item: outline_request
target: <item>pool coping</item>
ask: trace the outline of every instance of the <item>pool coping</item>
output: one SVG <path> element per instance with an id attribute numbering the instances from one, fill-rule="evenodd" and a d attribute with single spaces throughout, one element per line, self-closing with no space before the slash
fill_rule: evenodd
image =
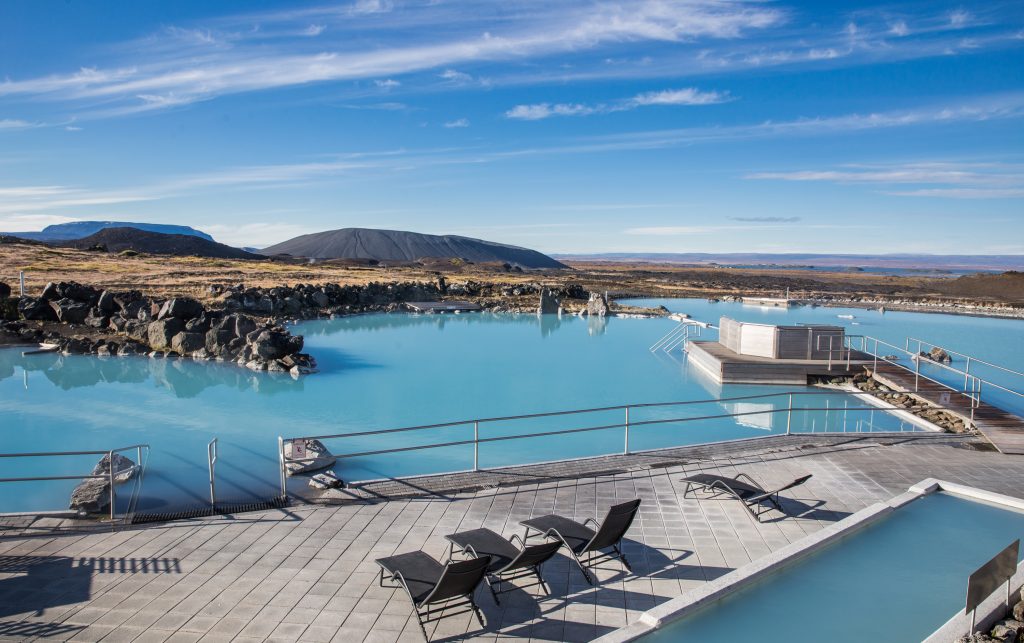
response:
<path id="1" fill-rule="evenodd" d="M 633 623 L 595 639 L 595 643 L 623 643 L 641 638 L 743 588 L 769 574 L 798 561 L 838 540 L 850 535 L 920 498 L 939 491 L 987 503 L 1001 505 L 1024 511 L 1024 499 L 991 492 L 965 485 L 929 478 L 918 483 L 887 501 L 874 504 L 820 530 L 652 609 L 645 612 Z M 958 619 L 958 615 L 940 629 L 938 633 Z M 1024 567 L 1019 567 L 1017 575 L 1024 577 Z"/>

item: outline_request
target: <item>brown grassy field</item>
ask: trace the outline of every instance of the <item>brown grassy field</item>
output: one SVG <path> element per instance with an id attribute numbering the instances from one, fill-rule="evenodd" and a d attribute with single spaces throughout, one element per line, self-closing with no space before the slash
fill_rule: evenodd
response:
<path id="1" fill-rule="evenodd" d="M 590 290 L 651 296 L 785 295 L 787 287 L 792 298 L 830 296 L 844 298 L 881 295 L 920 300 L 951 297 L 978 303 L 1024 303 L 1024 275 L 998 275 L 981 278 L 969 277 L 954 280 L 930 277 L 891 277 L 872 273 L 787 270 L 756 271 L 752 269 L 708 268 L 653 264 L 571 263 L 573 270 L 518 273 L 492 266 L 437 263 L 426 266 L 384 267 L 217 259 L 147 255 L 128 257 L 98 252 L 16 243 L 0 243 L 0 280 L 16 286 L 19 271 L 26 271 L 28 293 L 38 294 L 48 281 L 71 280 L 112 289 L 139 289 L 158 296 L 177 294 L 206 298 L 209 285 L 243 283 L 250 286 L 272 286 L 301 283 L 365 284 L 374 281 L 433 281 L 441 273 L 451 282 L 470 280 L 509 283 L 539 282 L 549 284 L 576 282 Z"/>

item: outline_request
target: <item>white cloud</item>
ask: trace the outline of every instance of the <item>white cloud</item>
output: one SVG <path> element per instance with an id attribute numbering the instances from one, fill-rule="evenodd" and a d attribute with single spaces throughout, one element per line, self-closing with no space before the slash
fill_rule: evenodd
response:
<path id="1" fill-rule="evenodd" d="M 64 130 L 72 132 L 76 131 L 80 131 L 84 128 L 78 126 L 68 125 L 64 127 Z"/>
<path id="2" fill-rule="evenodd" d="M 378 79 L 374 80 L 374 84 L 378 87 L 382 88 L 389 89 L 397 87 L 401 85 L 400 81 L 392 79 Z"/>
<path id="3" fill-rule="evenodd" d="M 0 130 L 7 130 L 26 129 L 39 126 L 39 124 L 19 119 L 0 119 Z"/>
<path id="4" fill-rule="evenodd" d="M 326 25 L 320 24 L 311 24 L 303 31 L 303 35 L 307 36 L 312 37 L 318 36 L 324 32 L 326 28 Z"/>
<path id="5" fill-rule="evenodd" d="M 452 69 L 447 69 L 438 75 L 442 79 L 457 83 L 466 83 L 473 80 L 472 75 Z"/>
<path id="6" fill-rule="evenodd" d="M 390 12 L 393 8 L 393 3 L 389 0 L 358 0 L 350 7 L 350 13 L 359 15 L 385 13 Z"/>
<path id="7" fill-rule="evenodd" d="M 958 9 L 949 13 L 949 23 L 952 28 L 959 29 L 968 25 L 972 18 L 972 15 L 967 11 L 963 9 Z"/>
<path id="8" fill-rule="evenodd" d="M 728 92 L 702 91 L 695 88 L 644 92 L 628 99 L 606 104 L 587 105 L 578 103 L 544 103 L 525 105 L 518 105 L 505 112 L 506 118 L 521 120 L 539 120 L 555 116 L 586 116 L 586 115 L 627 111 L 647 106 L 673 106 L 717 104 L 731 100 Z"/>
<path id="9" fill-rule="evenodd" d="M 902 20 L 899 20 L 892 23 L 889 30 L 889 34 L 899 37 L 903 37 L 908 35 L 910 31 L 906 22 Z"/>
<path id="10" fill-rule="evenodd" d="M 76 220 L 72 218 L 57 215 L 41 214 L 15 214 L 4 216 L 0 215 L 0 231 L 5 232 L 20 232 L 37 231 L 50 225 L 65 223 Z"/>
<path id="11" fill-rule="evenodd" d="M 468 119 L 464 118 L 460 118 L 455 120 L 444 123 L 444 128 L 464 128 L 469 127 L 470 124 Z"/>
<path id="12" fill-rule="evenodd" d="M 260 248 L 269 246 L 300 235 L 316 232 L 316 229 L 297 224 L 285 223 L 254 222 L 240 225 L 206 224 L 201 228 L 220 242 L 237 247 L 253 247 Z"/>
<path id="13" fill-rule="evenodd" d="M 674 90 L 653 91 L 639 94 L 625 102 L 630 106 L 667 105 L 706 105 L 720 103 L 730 100 L 728 92 L 704 91 L 694 88 L 686 88 Z"/>

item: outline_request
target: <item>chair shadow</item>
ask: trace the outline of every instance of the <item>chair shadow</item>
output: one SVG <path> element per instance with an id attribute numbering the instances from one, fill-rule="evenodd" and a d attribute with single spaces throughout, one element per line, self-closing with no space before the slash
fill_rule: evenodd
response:
<path id="1" fill-rule="evenodd" d="M 848 512 L 826 509 L 821 509 L 827 503 L 822 500 L 813 500 L 806 502 L 802 500 L 789 498 L 783 498 L 779 501 L 783 508 L 782 515 L 775 515 L 770 518 L 761 519 L 763 523 L 773 523 L 782 521 L 786 519 L 797 518 L 816 520 L 831 522 L 836 522 L 852 514 Z M 780 514 L 776 509 L 772 514 Z"/>

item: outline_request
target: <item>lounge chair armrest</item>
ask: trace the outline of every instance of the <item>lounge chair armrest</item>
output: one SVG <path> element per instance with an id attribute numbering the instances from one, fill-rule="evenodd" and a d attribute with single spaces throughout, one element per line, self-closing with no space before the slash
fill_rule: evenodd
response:
<path id="1" fill-rule="evenodd" d="M 587 518 L 584 522 L 583 524 L 586 525 L 590 523 L 594 523 L 595 527 L 600 527 L 600 524 L 593 518 Z"/>
<path id="2" fill-rule="evenodd" d="M 719 480 L 716 480 L 705 486 L 705 488 L 711 489 L 712 488 L 717 488 L 722 490 L 726 492 L 735 497 L 740 498 L 736 491 L 732 489 L 729 485 Z"/>
<path id="3" fill-rule="evenodd" d="M 753 486 L 764 491 L 765 489 L 755 481 L 746 473 L 740 473 L 735 476 L 737 480 L 741 479 L 745 479 Z"/>
<path id="4" fill-rule="evenodd" d="M 510 542 L 515 543 L 517 540 L 519 543 L 521 548 L 524 549 L 526 548 L 526 543 L 522 537 L 517 533 L 515 533 L 509 538 Z"/>

